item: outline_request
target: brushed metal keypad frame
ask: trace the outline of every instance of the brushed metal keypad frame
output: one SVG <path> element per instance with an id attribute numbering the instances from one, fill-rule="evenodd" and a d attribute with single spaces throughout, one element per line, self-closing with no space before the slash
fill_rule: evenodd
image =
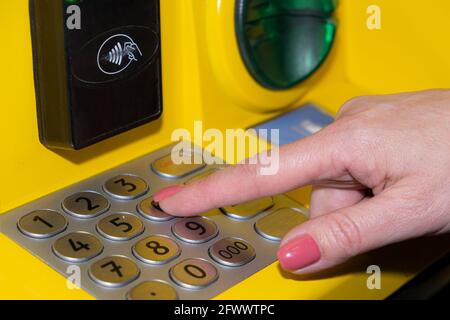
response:
<path id="1" fill-rule="evenodd" d="M 156 151 L 43 197 L 0 216 L 0 231 L 65 277 L 71 276 L 67 272 L 69 266 L 75 265 L 80 267 L 81 275 L 81 288 L 97 299 L 119 300 L 126 299 L 128 292 L 142 282 L 156 280 L 168 283 L 175 289 L 180 299 L 199 300 L 210 299 L 229 289 L 275 261 L 279 242 L 268 240 L 256 232 L 254 226 L 256 221 L 280 208 L 286 207 L 299 209 L 307 216 L 307 209 L 285 195 L 274 196 L 275 205 L 265 212 L 245 221 L 230 218 L 217 209 L 203 215 L 215 221 L 219 229 L 218 235 L 204 244 L 192 244 L 183 242 L 172 234 L 172 226 L 182 218 L 178 218 L 165 222 L 156 222 L 145 219 L 137 210 L 138 203 L 161 189 L 174 184 L 184 183 L 192 178 L 220 165 L 210 165 L 180 179 L 165 179 L 154 172 L 151 167 L 152 162 L 171 152 L 172 146 L 168 146 Z M 115 255 L 123 255 L 134 261 L 141 271 L 139 278 L 126 286 L 114 289 L 100 286 L 92 280 L 88 274 L 90 265 L 106 257 Z M 53 253 L 52 246 L 56 240 L 70 233 L 79 231 L 86 232 L 96 236 L 104 245 L 103 253 L 86 263 L 72 263 L 62 260 Z M 170 268 L 188 258 L 200 258 L 210 262 L 219 270 L 219 278 L 212 285 L 200 290 L 192 290 L 179 286 L 170 279 L 169 272 Z M 68 221 L 68 226 L 64 232 L 47 239 L 34 239 L 26 236 L 18 230 L 17 223 L 22 216 L 39 209 L 55 210 L 64 215 Z M 132 248 L 136 243 L 151 235 L 165 235 L 176 241 L 181 249 L 181 254 L 175 259 L 164 265 L 150 265 L 143 262 L 133 255 Z M 137 216 L 144 223 L 145 229 L 141 235 L 129 241 L 113 241 L 105 238 L 96 231 L 96 224 L 107 215 L 118 212 L 127 212 Z M 242 238 L 254 247 L 257 257 L 243 267 L 229 267 L 219 264 L 209 256 L 208 250 L 215 242 L 230 237 Z M 110 210 L 91 219 L 81 219 L 66 213 L 61 206 L 65 198 L 82 191 L 92 191 L 104 195 L 110 202 Z M 104 191 L 103 186 L 106 181 L 121 174 L 132 174 L 142 178 L 149 184 L 149 191 L 144 195 L 134 200 L 119 200 L 112 197 Z"/>

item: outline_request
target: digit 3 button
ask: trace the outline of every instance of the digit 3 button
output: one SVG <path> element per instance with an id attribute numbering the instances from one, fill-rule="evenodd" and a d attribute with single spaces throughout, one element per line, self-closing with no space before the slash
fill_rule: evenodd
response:
<path id="1" fill-rule="evenodd" d="M 218 232 L 217 225 L 211 220 L 204 217 L 193 217 L 184 219 L 178 222 L 172 226 L 172 231 L 176 237 L 185 242 L 197 244 L 204 243 L 208 241 L 217 236 Z"/>
<path id="2" fill-rule="evenodd" d="M 92 264 L 89 269 L 89 274 L 92 279 L 97 283 L 103 286 L 115 288 L 124 286 L 132 282 L 138 278 L 140 274 L 140 271 L 136 263 L 126 257 L 120 256 L 112 256 L 100 260 Z"/>
<path id="3" fill-rule="evenodd" d="M 135 256 L 140 260 L 146 263 L 153 264 L 165 264 L 179 256 L 181 252 L 179 247 L 177 243 L 171 239 L 167 237 L 163 236 L 150 236 L 138 242 L 132 249 Z"/>
<path id="4" fill-rule="evenodd" d="M 22 217 L 18 222 L 17 226 L 20 231 L 27 236 L 38 239 L 43 239 L 52 237 L 64 231 L 67 227 L 67 221 L 65 217 L 61 214 L 55 211 L 51 210 L 38 210 L 30 213 Z"/>
<path id="5" fill-rule="evenodd" d="M 87 218 L 93 218 L 105 212 L 109 209 L 110 205 L 108 200 L 103 196 L 95 192 L 87 191 L 85 192 L 81 192 L 68 197 L 63 201 L 62 206 L 65 211 L 70 214 L 78 218 L 84 219 Z"/>
<path id="6" fill-rule="evenodd" d="M 106 217 L 99 221 L 97 225 L 97 231 L 103 236 L 108 239 L 116 241 L 126 241 L 131 239 L 143 233 L 144 229 L 144 225 L 140 219 L 133 215 L 128 213 L 119 213 L 117 214 L 113 214 Z"/>
<path id="7" fill-rule="evenodd" d="M 75 263 L 80 263 L 85 262 L 99 255 L 103 250 L 103 246 L 99 239 L 92 235 L 88 233 L 84 232 L 74 232 L 60 238 L 54 243 L 52 248 L 54 253 L 59 257 L 64 260 Z"/>
<path id="8" fill-rule="evenodd" d="M 147 281 L 149 282 L 144 282 L 131 289 L 127 296 L 127 300 L 177 300 L 178 298 L 177 292 L 169 284 L 159 281 Z"/>
<path id="9" fill-rule="evenodd" d="M 124 174 L 126 175 L 120 175 L 110 179 L 105 183 L 104 187 L 104 191 L 111 196 L 117 199 L 122 200 L 132 200 L 137 198 L 147 193 L 149 188 L 147 183 L 142 179 L 134 175 Z"/>
<path id="10" fill-rule="evenodd" d="M 239 267 L 244 265 L 248 263 L 254 259 L 256 255 L 254 248 L 250 244 L 245 241 L 241 239 L 235 238 L 227 238 L 221 240 L 217 242 L 209 248 L 209 253 L 212 259 L 220 264 L 231 267 Z"/>
<path id="11" fill-rule="evenodd" d="M 174 282 L 180 286 L 190 289 L 201 289 L 206 287 L 210 285 L 218 279 L 219 275 L 217 270 L 212 264 L 205 260 L 201 259 L 188 259 L 181 262 L 170 269 L 169 273 L 171 278 Z"/>

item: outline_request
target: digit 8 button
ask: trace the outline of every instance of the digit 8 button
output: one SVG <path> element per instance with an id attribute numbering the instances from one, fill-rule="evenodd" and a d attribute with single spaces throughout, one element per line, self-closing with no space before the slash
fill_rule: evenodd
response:
<path id="1" fill-rule="evenodd" d="M 146 263 L 153 264 L 164 264 L 178 257 L 181 252 L 179 247 L 177 243 L 168 237 L 155 235 L 156 236 L 151 236 L 141 240 L 133 248 L 133 252 L 136 257 L 140 260 Z"/>
<path id="2" fill-rule="evenodd" d="M 219 275 L 217 270 L 212 264 L 205 260 L 201 259 L 187 259 L 174 266 L 169 272 L 171 279 L 177 284 L 183 287 L 190 289 L 201 289 L 206 287 L 210 285 L 218 279 Z"/>
<path id="3" fill-rule="evenodd" d="M 149 188 L 146 182 L 142 179 L 134 175 L 127 175 L 120 175 L 110 179 L 105 183 L 104 188 L 105 192 L 111 196 L 120 200 L 132 200 L 137 198 L 143 195 L 147 192 Z"/>
<path id="4" fill-rule="evenodd" d="M 209 252 L 211 258 L 220 264 L 231 267 L 239 267 L 244 265 L 248 263 L 254 259 L 256 255 L 254 248 L 250 244 L 245 241 L 241 239 L 235 238 L 227 238 L 217 242 L 212 246 L 210 247 Z"/>
<path id="5" fill-rule="evenodd" d="M 175 236 L 181 240 L 190 243 L 198 244 L 206 242 L 217 236 L 218 232 L 217 225 L 211 220 L 204 217 L 193 217 L 184 219 L 178 222 L 172 226 L 172 230 Z"/>

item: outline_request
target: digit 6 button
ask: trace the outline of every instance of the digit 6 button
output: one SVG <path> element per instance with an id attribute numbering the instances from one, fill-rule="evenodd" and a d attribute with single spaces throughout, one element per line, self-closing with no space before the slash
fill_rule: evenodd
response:
<path id="1" fill-rule="evenodd" d="M 133 248 L 133 252 L 136 257 L 140 260 L 146 263 L 153 264 L 163 264 L 168 262 L 174 259 L 180 255 L 180 249 L 177 243 L 171 239 L 167 237 L 163 236 L 150 236 L 138 242 Z"/>
<path id="2" fill-rule="evenodd" d="M 217 236 L 218 232 L 217 225 L 211 220 L 204 217 L 193 217 L 184 219 L 178 222 L 172 226 L 172 231 L 176 237 L 185 242 L 197 244 L 204 243 L 208 241 Z"/>
<path id="3" fill-rule="evenodd" d="M 201 289 L 211 284 L 217 280 L 219 275 L 217 270 L 212 264 L 205 260 L 201 259 L 187 259 L 174 266 L 169 272 L 170 276 L 175 283 L 183 287 L 190 289 Z"/>
<path id="4" fill-rule="evenodd" d="M 211 258 L 220 264 L 231 267 L 239 267 L 244 265 L 248 263 L 254 259 L 256 255 L 254 248 L 250 244 L 245 241 L 241 239 L 235 238 L 226 238 L 215 243 L 214 245 L 210 247 L 209 252 Z"/>
<path id="5" fill-rule="evenodd" d="M 70 262 L 77 263 L 81 263 L 89 260 L 99 255 L 103 250 L 103 246 L 101 242 L 94 236 L 88 233 L 84 232 L 75 232 L 67 235 L 57 240 L 52 247 L 55 254 L 62 259 Z"/>
<path id="6" fill-rule="evenodd" d="M 120 200 L 132 200 L 137 198 L 143 195 L 147 192 L 149 188 L 146 182 L 142 179 L 134 175 L 119 175 L 109 180 L 105 183 L 104 188 L 105 192 L 111 196 Z"/>
<path id="7" fill-rule="evenodd" d="M 99 221 L 97 225 L 97 231 L 103 236 L 111 240 L 120 241 L 124 241 L 129 240 L 141 234 L 144 230 L 144 226 L 141 220 L 135 216 L 131 214 L 127 213 L 118 213 L 106 217 Z"/>
<path id="8" fill-rule="evenodd" d="M 62 204 L 63 209 L 68 213 L 74 216 L 82 219 L 89 218 L 93 218 L 107 211 L 110 205 L 107 199 L 103 196 L 95 192 L 87 191 L 85 192 L 77 193 L 65 199 Z"/>

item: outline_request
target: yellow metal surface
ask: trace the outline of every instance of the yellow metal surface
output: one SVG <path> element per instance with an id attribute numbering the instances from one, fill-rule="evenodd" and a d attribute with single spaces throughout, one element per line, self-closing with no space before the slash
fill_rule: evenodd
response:
<path id="1" fill-rule="evenodd" d="M 297 88 L 284 92 L 270 92 L 256 85 L 247 73 L 239 57 L 232 20 L 234 0 L 161 0 L 163 69 L 164 115 L 160 120 L 77 152 L 48 150 L 38 142 L 32 67 L 32 59 L 27 0 L 0 2 L 0 33 L 2 41 L 0 53 L 0 139 L 1 153 L 0 214 L 16 207 L 149 152 L 169 143 L 174 128 L 193 129 L 193 120 L 203 120 L 204 128 L 245 128 L 277 115 L 278 110 L 312 101 L 335 113 L 342 103 L 354 95 L 407 91 L 437 87 L 450 87 L 450 61 L 446 54 L 450 49 L 450 42 L 445 41 L 445 31 L 450 29 L 450 21 L 446 15 L 450 8 L 448 0 L 433 0 L 426 3 L 419 0 L 341 0 L 337 14 L 339 26 L 336 43 L 328 60 L 315 75 Z M 218 297 L 237 299 L 307 299 L 384 298 L 412 277 L 447 249 L 442 237 L 409 242 L 362 256 L 341 267 L 313 278 L 297 278 L 281 272 L 277 263 L 265 269 Z M 49 299 L 90 299 L 89 295 L 81 290 L 66 289 L 66 279 L 4 236 L 0 234 L 0 298 Z M 383 269 L 382 290 L 368 290 L 366 285 L 367 275 L 364 270 L 371 264 L 377 264 Z M 374 4 L 381 8 L 381 30 L 370 30 L 366 27 L 367 7 Z M 308 189 L 290 192 L 291 196 L 306 204 L 308 200 Z"/>

